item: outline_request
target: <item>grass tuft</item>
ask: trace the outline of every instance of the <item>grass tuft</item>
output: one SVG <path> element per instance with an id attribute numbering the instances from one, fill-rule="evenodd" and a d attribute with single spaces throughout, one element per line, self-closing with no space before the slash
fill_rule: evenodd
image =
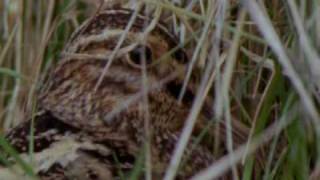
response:
<path id="1" fill-rule="evenodd" d="M 212 150 L 217 156 L 217 162 L 192 178 L 199 180 L 217 178 L 223 176 L 225 172 L 232 172 L 233 179 L 320 179 L 320 123 L 319 119 L 320 60 L 319 56 L 320 38 L 319 3 L 315 1 L 296 0 L 270 1 L 243 0 L 239 1 L 186 0 L 178 1 L 139 0 L 142 6 L 137 6 L 137 1 L 122 0 L 123 6 L 139 8 L 141 12 L 146 7 L 155 11 L 156 21 L 160 20 L 172 30 L 182 43 L 163 56 L 163 60 L 181 46 L 185 49 L 191 62 L 184 83 L 184 89 L 189 82 L 195 80 L 199 82 L 198 92 L 186 123 L 165 176 L 166 180 L 173 180 L 184 161 L 180 159 L 184 152 L 195 122 L 202 106 L 209 101 L 213 114 L 212 123 L 225 122 L 227 129 L 224 135 L 217 133 L 217 141 Z M 6 165 L 11 163 L 6 157 L 7 153 L 12 157 L 25 173 L 34 177 L 33 166 L 22 160 L 3 137 L 3 133 L 34 114 L 34 96 L 50 68 L 59 59 L 61 51 L 72 32 L 87 18 L 96 13 L 100 1 L 52 0 L 1 0 L 0 5 L 0 105 L 0 146 L 4 152 L 0 154 L 0 161 Z M 146 176 L 151 176 L 151 170 L 142 163 L 153 157 L 141 156 L 131 176 L 136 179 L 140 174 L 142 168 L 147 169 Z M 247 133 L 246 140 L 240 145 L 232 134 L 233 130 Z M 221 140 L 228 143 L 227 153 L 219 146 Z M 34 141 L 30 141 L 30 146 L 34 147 Z M 118 3 L 113 0 L 108 0 L 109 3 Z M 186 92 L 182 89 L 180 97 Z M 29 153 L 33 157 L 32 147 Z M 196 71 L 197 77 L 192 76 Z M 257 154 L 264 154 L 258 158 Z M 240 163 L 241 169 L 237 168 Z M 235 120 L 238 125 L 234 125 Z"/>

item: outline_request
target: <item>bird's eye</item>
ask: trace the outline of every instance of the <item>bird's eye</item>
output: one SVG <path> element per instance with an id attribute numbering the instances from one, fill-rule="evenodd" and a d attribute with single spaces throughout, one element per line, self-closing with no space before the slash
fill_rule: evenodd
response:
<path id="1" fill-rule="evenodd" d="M 146 65 L 151 64 L 152 62 L 152 50 L 147 46 L 138 45 L 138 46 L 131 51 L 130 51 L 128 55 L 129 61 L 135 65 L 142 65 L 143 59 L 144 57 L 145 59 Z"/>
<path id="2" fill-rule="evenodd" d="M 174 58 L 179 62 L 183 64 L 187 64 L 188 62 L 188 58 L 185 52 L 183 51 L 185 50 L 179 49 L 172 54 L 173 55 L 173 59 Z"/>

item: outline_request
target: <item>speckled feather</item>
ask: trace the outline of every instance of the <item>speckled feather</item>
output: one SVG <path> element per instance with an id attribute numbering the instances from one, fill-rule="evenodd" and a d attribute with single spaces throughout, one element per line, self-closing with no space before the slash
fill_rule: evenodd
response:
<path id="1" fill-rule="evenodd" d="M 120 107 L 128 99 L 142 92 L 142 69 L 140 64 L 135 64 L 129 55 L 136 47 L 126 48 L 134 43 L 150 48 L 151 56 L 147 60 L 147 68 L 148 88 L 164 79 L 176 71 L 180 71 L 175 79 L 167 83 L 161 89 L 151 90 L 148 94 L 150 118 L 149 119 L 152 132 L 151 149 L 154 176 L 160 178 L 163 174 L 178 139 L 185 120 L 188 115 L 195 91 L 194 84 L 188 85 L 188 92 L 182 104 L 178 103 L 177 97 L 183 81 L 183 75 L 188 62 L 185 53 L 180 49 L 164 60 L 156 60 L 179 44 L 171 33 L 162 24 L 158 23 L 142 42 L 141 35 L 152 20 L 144 16 L 138 15 L 119 51 L 123 53 L 116 56 L 97 89 L 95 90 L 98 81 L 108 61 L 108 56 L 116 46 L 118 39 L 125 28 L 132 14 L 132 10 L 118 9 L 116 10 L 104 10 L 86 21 L 73 34 L 63 51 L 63 55 L 52 71 L 37 97 L 40 114 L 35 117 L 35 151 L 38 152 L 50 147 L 53 142 L 59 141 L 59 137 L 72 136 L 78 141 L 88 141 L 105 146 L 113 150 L 115 155 L 120 158 L 120 162 L 115 162 L 114 157 L 102 155 L 98 152 L 81 151 L 78 159 L 63 167 L 57 164 L 45 172 L 40 172 L 39 176 L 43 179 L 113 179 L 119 178 L 119 165 L 122 171 L 129 173 L 146 139 L 144 129 L 144 102 L 142 96 L 114 115 L 111 120 L 107 118 L 109 113 Z M 211 164 L 214 160 L 213 154 L 209 151 L 210 145 L 202 142 L 193 148 L 192 143 L 189 144 L 184 157 L 185 162 L 178 174 L 178 178 L 185 179 Z M 26 134 L 30 133 L 30 121 L 20 125 L 9 132 L 7 138 L 20 153 L 27 152 L 29 143 Z M 208 122 L 204 114 L 200 114 L 192 139 L 196 138 Z"/>

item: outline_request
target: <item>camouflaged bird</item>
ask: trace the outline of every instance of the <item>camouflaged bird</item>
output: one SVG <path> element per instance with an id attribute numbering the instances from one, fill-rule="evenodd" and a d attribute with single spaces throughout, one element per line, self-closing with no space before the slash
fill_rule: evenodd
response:
<path id="1" fill-rule="evenodd" d="M 34 147 L 35 157 L 46 159 L 47 165 L 35 171 L 41 179 L 114 179 L 129 178 L 141 155 L 144 150 L 144 146 L 149 140 L 152 165 L 152 175 L 154 179 L 159 179 L 163 176 L 191 107 L 196 85 L 193 81 L 188 85 L 186 94 L 181 104 L 177 99 L 181 88 L 188 61 L 185 52 L 180 48 L 177 40 L 163 24 L 159 23 L 154 24 L 152 19 L 139 14 L 133 18 L 134 11 L 125 9 L 110 9 L 101 11 L 81 25 L 73 34 L 63 51 L 60 59 L 50 74 L 37 97 L 38 112 L 34 119 Z M 215 159 L 208 139 L 204 139 L 194 147 L 190 142 L 183 158 L 183 164 L 177 175 L 177 179 L 185 179 L 211 164 Z M 31 121 L 27 121 L 10 131 L 6 136 L 10 143 L 21 153 L 28 153 Z M 199 116 L 191 140 L 196 139 L 209 123 L 208 108 L 204 107 L 203 112 Z M 46 155 L 52 153 L 58 145 L 70 140 L 75 150 L 71 152 L 67 152 L 55 159 Z M 246 139 L 242 132 L 234 132 L 235 139 Z M 122 37 L 123 41 L 117 52 L 113 53 Z M 139 172 L 138 179 L 144 179 L 144 172 Z M 149 128 L 150 140 L 146 137 Z M 147 101 L 144 100 L 147 92 Z"/>

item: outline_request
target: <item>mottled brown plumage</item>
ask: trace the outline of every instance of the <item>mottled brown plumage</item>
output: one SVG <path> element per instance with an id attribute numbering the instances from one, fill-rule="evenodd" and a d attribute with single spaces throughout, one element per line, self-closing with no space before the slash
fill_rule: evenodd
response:
<path id="1" fill-rule="evenodd" d="M 76 152 L 75 158 L 64 164 L 57 162 L 46 170 L 42 169 L 37 172 L 41 179 L 115 179 L 120 178 L 119 170 L 128 178 L 146 142 L 145 121 L 146 113 L 144 97 L 144 88 L 148 88 L 148 111 L 151 136 L 150 140 L 151 144 L 152 174 L 155 179 L 162 177 L 176 144 L 185 121 L 188 115 L 195 91 L 196 84 L 190 83 L 183 102 L 179 103 L 177 99 L 188 62 L 185 54 L 181 48 L 170 54 L 169 52 L 179 45 L 177 41 L 162 24 L 158 24 L 149 32 L 151 19 L 141 15 L 137 16 L 118 52 L 114 57 L 110 66 L 104 73 L 105 68 L 109 62 L 115 48 L 133 13 L 131 10 L 118 9 L 116 10 L 104 10 L 88 20 L 74 33 L 67 44 L 57 65 L 53 69 L 37 97 L 38 101 L 39 112 L 35 119 L 35 152 L 41 152 L 51 147 L 53 143 L 63 141 L 68 137 L 79 143 L 89 142 L 102 148 L 79 148 Z M 191 141 L 183 159 L 185 162 L 178 174 L 178 178 L 183 179 L 189 177 L 207 166 L 215 160 L 210 148 L 213 143 L 203 140 L 198 145 L 193 147 Z M 30 132 L 30 120 L 17 127 L 8 133 L 7 137 L 11 143 L 21 153 L 27 152 L 29 143 L 26 137 Z M 196 138 L 209 122 L 205 110 L 199 117 L 192 138 Z M 143 56 L 145 56 L 147 81 L 143 83 Z M 241 133 L 234 136 L 242 138 Z M 138 177 L 143 178 L 143 173 Z"/>

